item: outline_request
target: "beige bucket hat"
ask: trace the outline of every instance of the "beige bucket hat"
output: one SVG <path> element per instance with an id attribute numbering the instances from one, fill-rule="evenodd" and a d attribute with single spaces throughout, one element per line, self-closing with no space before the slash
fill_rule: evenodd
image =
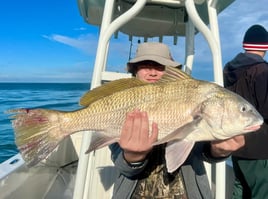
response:
<path id="1" fill-rule="evenodd" d="M 128 71 L 133 71 L 133 65 L 139 62 L 144 61 L 153 61 L 158 63 L 164 66 L 170 66 L 177 67 L 181 65 L 181 64 L 173 60 L 169 49 L 168 46 L 162 43 L 154 42 L 147 42 L 145 43 L 139 44 L 137 49 L 136 52 L 136 56 L 127 63 Z"/>

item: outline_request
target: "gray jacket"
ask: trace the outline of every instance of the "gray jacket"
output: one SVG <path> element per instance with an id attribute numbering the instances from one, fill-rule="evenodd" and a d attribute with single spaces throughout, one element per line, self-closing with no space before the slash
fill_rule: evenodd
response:
<path id="1" fill-rule="evenodd" d="M 203 161 L 214 162 L 222 161 L 224 158 L 214 159 L 210 156 L 210 144 L 201 142 L 196 144 L 185 163 L 180 167 L 184 180 L 185 186 L 187 193 L 189 199 L 212 199 L 213 197 L 210 188 Z M 112 159 L 116 167 L 119 171 L 119 175 L 114 184 L 113 199 L 126 199 L 130 198 L 135 188 L 138 181 L 135 177 L 143 171 L 148 161 L 145 161 L 140 167 L 132 167 L 128 164 L 126 162 L 123 157 L 122 150 L 117 143 L 109 146 L 112 152 Z"/>

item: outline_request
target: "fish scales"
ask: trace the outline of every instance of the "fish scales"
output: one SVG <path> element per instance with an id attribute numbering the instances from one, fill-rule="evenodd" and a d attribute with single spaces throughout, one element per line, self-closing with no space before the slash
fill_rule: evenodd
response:
<path id="1" fill-rule="evenodd" d="M 197 103 L 194 103 L 195 98 L 192 92 L 187 92 L 188 86 L 189 84 L 181 82 L 171 82 L 173 83 L 157 84 L 149 84 L 143 87 L 133 88 L 126 91 L 118 92 L 110 96 L 102 98 L 89 106 L 88 107 L 76 112 L 67 113 L 61 117 L 63 117 L 63 126 L 69 131 L 78 132 L 76 131 L 91 130 L 108 131 L 112 128 L 115 134 L 110 136 L 120 136 L 121 128 L 125 119 L 126 113 L 132 111 L 136 108 L 140 109 L 142 111 L 146 111 L 150 117 L 150 123 L 157 122 L 159 129 L 159 139 L 167 135 L 172 130 L 179 127 L 187 120 L 189 120 L 192 108 Z M 180 93 L 189 93 L 183 95 Z M 193 100 L 186 100 L 191 99 Z M 65 119 L 70 118 L 72 119 Z"/>
<path id="2" fill-rule="evenodd" d="M 66 112 L 54 110 L 40 109 L 20 109 L 10 110 L 9 113 L 13 113 L 12 122 L 15 134 L 16 144 L 28 166 L 33 166 L 50 154 L 63 139 L 65 137 L 80 131 L 93 130 L 91 143 L 88 152 L 92 151 L 118 141 L 123 124 L 127 113 L 136 109 L 147 112 L 148 114 L 150 125 L 154 122 L 158 123 L 159 132 L 158 141 L 153 144 L 155 145 L 167 143 L 165 159 L 166 158 L 168 171 L 171 172 L 180 166 L 187 157 L 196 141 L 226 139 L 241 134 L 256 131 L 263 122 L 263 119 L 253 106 L 241 97 L 216 84 L 204 81 L 193 79 L 177 70 L 166 66 L 166 73 L 160 81 L 156 83 L 148 84 L 134 78 L 117 80 L 96 88 L 90 91 L 83 96 L 80 101 L 81 105 L 86 107 L 76 111 Z M 183 156 L 178 156 L 179 151 L 183 151 Z M 172 75 L 168 74 L 171 70 Z M 176 73 L 179 73 L 178 79 Z"/>

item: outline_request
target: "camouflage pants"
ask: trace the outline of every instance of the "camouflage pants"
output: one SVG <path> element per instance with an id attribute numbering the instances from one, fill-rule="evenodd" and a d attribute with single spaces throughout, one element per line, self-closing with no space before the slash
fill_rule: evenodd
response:
<path id="1" fill-rule="evenodd" d="M 187 199 L 186 191 L 182 174 L 180 169 L 172 173 L 168 173 L 165 164 L 163 148 L 159 148 L 153 151 L 155 152 L 151 156 L 149 160 L 152 163 L 148 165 L 143 174 L 139 175 L 139 180 L 134 192 L 131 198 L 134 199 Z"/>

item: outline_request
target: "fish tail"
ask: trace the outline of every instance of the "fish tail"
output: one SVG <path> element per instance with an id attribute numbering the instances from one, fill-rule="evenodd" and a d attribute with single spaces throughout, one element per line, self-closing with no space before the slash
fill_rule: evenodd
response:
<path id="1" fill-rule="evenodd" d="M 23 158 L 28 166 L 31 167 L 35 165 L 39 162 L 44 159 L 54 150 L 61 140 L 65 137 L 60 128 L 60 123 L 58 119 L 61 112 L 52 110 L 40 109 L 13 109 L 6 112 L 8 113 L 12 113 L 12 125 L 14 129 L 15 135 L 15 141 L 18 148 Z"/>

